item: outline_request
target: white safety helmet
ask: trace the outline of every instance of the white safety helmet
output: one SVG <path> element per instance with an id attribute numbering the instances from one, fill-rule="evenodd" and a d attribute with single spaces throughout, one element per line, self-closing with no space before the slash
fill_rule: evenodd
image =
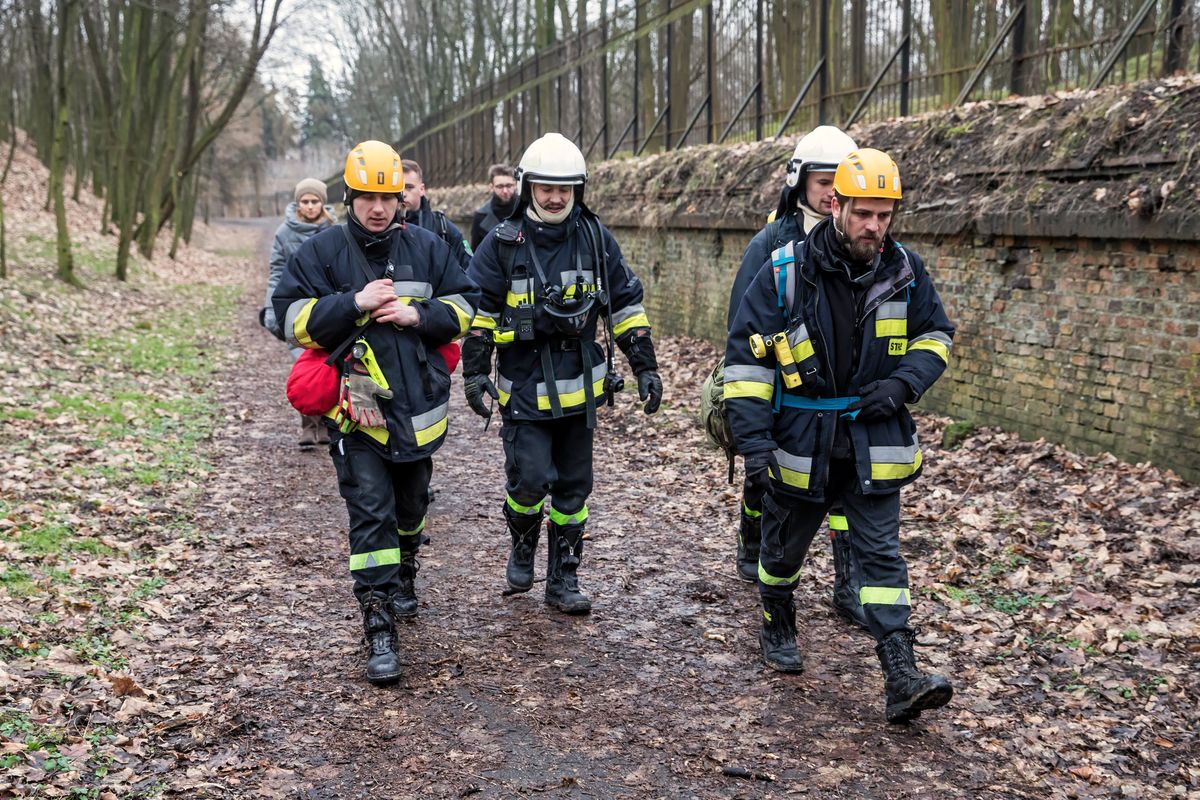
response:
<path id="1" fill-rule="evenodd" d="M 838 165 L 849 153 L 858 149 L 855 141 L 839 128 L 828 125 L 820 125 L 799 140 L 791 159 L 787 163 L 786 184 L 788 188 L 802 187 L 802 180 L 808 172 L 836 172 Z"/>
<path id="2" fill-rule="evenodd" d="M 581 189 L 588 177 L 586 162 L 581 150 L 571 141 L 559 133 L 553 132 L 544 135 L 529 145 L 520 159 L 517 171 L 517 192 L 526 198 L 529 183 L 578 186 L 577 195 L 581 194 Z"/>

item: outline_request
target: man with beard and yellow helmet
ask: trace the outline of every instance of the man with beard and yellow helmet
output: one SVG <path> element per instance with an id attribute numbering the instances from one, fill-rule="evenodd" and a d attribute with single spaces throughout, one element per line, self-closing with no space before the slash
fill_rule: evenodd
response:
<path id="1" fill-rule="evenodd" d="M 799 140 L 788 163 L 778 206 L 767 225 L 748 244 L 731 290 L 727 326 L 731 325 L 748 287 L 771 252 L 786 243 L 802 241 L 815 226 L 832 213 L 834 175 L 839 163 L 857 147 L 853 139 L 837 127 L 822 124 Z M 828 517 L 830 543 L 834 558 L 834 579 L 830 602 L 840 617 L 865 629 L 867 625 L 858 596 L 860 585 L 850 554 L 848 523 L 841 507 L 832 507 Z M 744 480 L 739 522 L 736 564 L 738 576 L 747 582 L 757 582 L 761 519 L 761 491 L 748 480 Z M 732 376 L 725 374 L 724 381 L 737 382 L 736 369 Z"/>
<path id="2" fill-rule="evenodd" d="M 831 507 L 842 503 L 853 534 L 849 542 L 861 576 L 860 598 L 885 676 L 887 721 L 904 722 L 949 702 L 953 691 L 945 676 L 922 674 L 915 665 L 907 567 L 899 549 L 900 489 L 919 477 L 923 460 L 907 404 L 917 402 L 946 369 L 954 329 L 920 258 L 887 235 L 902 191 L 899 169 L 885 152 L 862 148 L 838 163 L 831 217 L 816 224 L 804 241 L 777 248 L 755 276 L 729 330 L 725 371 L 739 370 L 739 391 L 727 393 L 726 406 L 737 450 L 745 457 L 748 480 L 764 492 L 758 578 L 763 609 L 760 645 L 766 665 L 785 673 L 804 670 L 797 646 L 793 595 L 809 544 Z"/>

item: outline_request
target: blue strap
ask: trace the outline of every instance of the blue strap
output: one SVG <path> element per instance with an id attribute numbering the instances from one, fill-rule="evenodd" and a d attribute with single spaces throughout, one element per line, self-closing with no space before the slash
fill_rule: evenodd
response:
<path id="1" fill-rule="evenodd" d="M 837 397 L 829 398 L 813 398 L 779 393 L 776 398 L 776 414 L 781 406 L 809 410 L 821 410 L 844 411 L 852 404 L 860 399 L 858 396 Z M 840 415 L 842 418 L 855 419 L 858 415 L 859 409 Z"/>

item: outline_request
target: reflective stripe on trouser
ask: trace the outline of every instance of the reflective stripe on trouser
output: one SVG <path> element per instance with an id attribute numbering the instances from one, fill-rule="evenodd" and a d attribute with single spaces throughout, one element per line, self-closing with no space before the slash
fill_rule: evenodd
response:
<path id="1" fill-rule="evenodd" d="M 586 501 L 592 489 L 592 453 L 593 431 L 588 429 L 586 415 L 573 415 L 564 418 L 534 422 L 505 422 L 501 432 L 505 455 L 507 503 L 511 507 L 537 508 L 548 495 L 551 499 L 548 510 L 552 520 L 571 520 L 582 522 L 586 517 Z"/>
<path id="2" fill-rule="evenodd" d="M 349 520 L 350 571 L 354 581 L 354 593 L 362 601 L 372 590 L 390 594 L 398 588 L 399 562 L 403 553 L 415 551 L 422 541 L 428 500 L 428 489 L 432 471 L 432 460 L 427 458 L 412 462 L 394 463 L 383 458 L 373 449 L 352 435 L 338 440 L 331 448 L 341 495 L 346 502 Z"/>
<path id="3" fill-rule="evenodd" d="M 899 551 L 899 526 L 900 496 L 898 491 L 882 495 L 862 495 L 859 490 L 854 463 L 849 461 L 835 461 L 831 463 L 825 503 L 811 502 L 789 493 L 778 482 L 772 482 L 772 490 L 763 500 L 762 533 L 759 574 L 760 592 L 764 597 L 788 597 L 795 588 L 807 550 L 831 507 L 841 505 L 853 534 L 850 538 L 853 559 L 862 583 L 860 597 L 871 632 L 879 640 L 895 631 L 906 629 L 910 610 L 907 566 Z"/>

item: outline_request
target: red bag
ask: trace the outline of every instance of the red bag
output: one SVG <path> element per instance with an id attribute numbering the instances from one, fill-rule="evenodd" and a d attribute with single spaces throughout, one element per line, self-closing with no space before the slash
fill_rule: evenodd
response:
<path id="1" fill-rule="evenodd" d="M 447 367 L 448 373 L 453 373 L 460 360 L 461 354 L 461 350 L 460 345 L 456 342 L 450 342 L 436 348 L 437 352 L 442 355 Z"/>
<path id="2" fill-rule="evenodd" d="M 286 385 L 286 394 L 289 401 L 301 414 L 312 416 L 321 416 L 339 403 L 340 378 L 339 371 L 335 366 L 325 363 L 330 353 L 322 349 L 310 349 L 304 351 L 292 366 Z"/>

